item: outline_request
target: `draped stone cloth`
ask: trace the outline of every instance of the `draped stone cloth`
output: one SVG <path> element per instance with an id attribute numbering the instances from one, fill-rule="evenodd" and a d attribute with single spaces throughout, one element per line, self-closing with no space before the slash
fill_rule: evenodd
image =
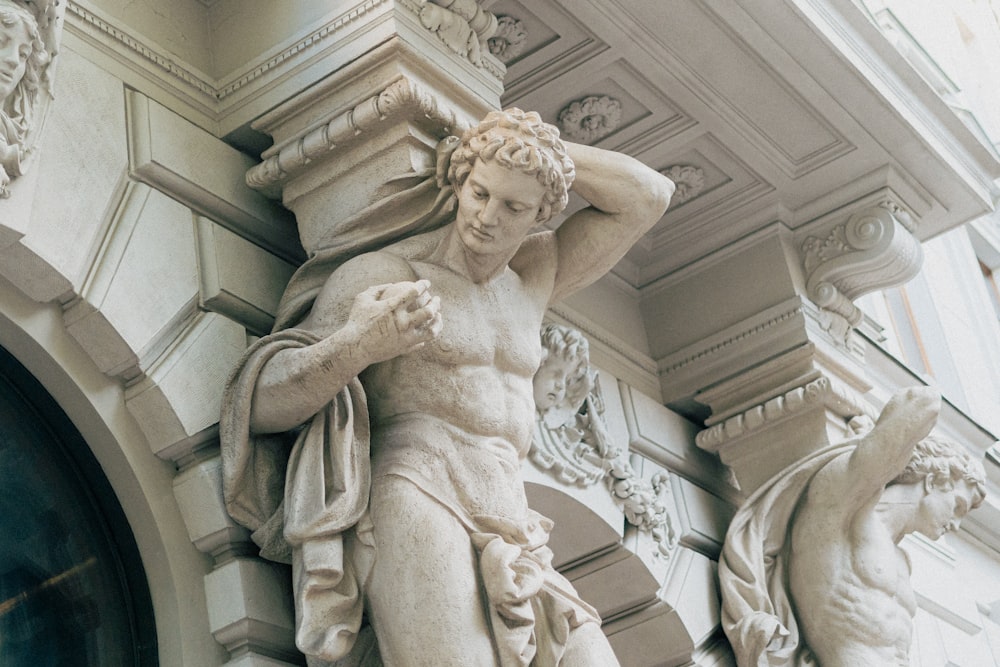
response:
<path id="1" fill-rule="evenodd" d="M 853 450 L 854 445 L 838 445 L 823 450 L 779 473 L 755 491 L 735 515 L 730 525 L 719 561 L 719 575 L 723 601 L 722 624 L 742 667 L 815 667 L 817 662 L 804 642 L 794 615 L 794 607 L 789 595 L 786 555 L 795 511 L 802 501 L 814 476 L 834 459 Z"/>
<path id="2" fill-rule="evenodd" d="M 371 481 L 369 454 L 369 423 L 364 391 L 358 379 L 352 380 L 328 406 L 297 431 L 287 434 L 254 434 L 250 429 L 250 410 L 255 384 L 265 364 L 278 352 L 316 343 L 320 337 L 302 330 L 289 329 L 261 339 L 247 351 L 225 389 L 220 429 L 225 503 L 233 519 L 253 531 L 252 537 L 264 558 L 292 564 L 296 601 L 296 642 L 303 650 L 340 657 L 352 649 L 361 625 L 363 610 L 360 582 L 366 573 L 356 571 L 351 554 L 357 535 L 348 534 L 349 544 L 345 552 L 345 532 L 357 525 L 366 512 Z"/>

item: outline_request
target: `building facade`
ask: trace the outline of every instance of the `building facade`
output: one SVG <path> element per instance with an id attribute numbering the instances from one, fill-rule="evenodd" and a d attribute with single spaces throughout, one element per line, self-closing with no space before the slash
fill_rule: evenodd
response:
<path id="1" fill-rule="evenodd" d="M 0 411 L 4 417 L 4 505 L 9 522 L 0 575 L 0 656 L 38 659 L 33 640 L 63 623 L 91 664 L 256 665 L 304 664 L 296 646 L 289 569 L 259 558 L 246 530 L 230 519 L 223 504 L 219 428 L 223 386 L 247 345 L 270 330 L 283 288 L 318 238 L 350 220 L 373 221 L 411 203 L 406 190 L 434 171 L 434 144 L 501 105 L 536 110 L 572 141 L 629 153 L 679 185 L 667 214 L 605 279 L 549 309 L 547 320 L 579 331 L 588 339 L 607 438 L 629 464 L 588 470 L 560 460 L 559 439 L 524 463 L 531 504 L 557 523 L 551 542 L 558 567 L 596 608 L 623 666 L 730 665 L 736 661 L 720 625 L 719 557 L 732 514 L 769 478 L 824 447 L 845 441 L 900 388 L 931 384 L 945 397 L 937 431 L 963 444 L 987 468 L 988 497 L 956 533 L 939 540 L 905 538 L 917 600 L 913 665 L 1000 665 L 1000 466 L 994 446 L 1000 427 L 1000 293 L 994 273 L 1000 265 L 998 97 L 967 64 L 988 61 L 1000 27 L 982 2 L 963 2 L 929 22 L 905 3 L 841 0 L 742 0 L 738 2 L 353 0 L 180 0 L 170 3 L 74 0 L 47 8 L 53 19 L 52 97 L 36 113 L 30 163 L 9 172 L 9 196 L 0 200 Z M 41 446 L 58 462 L 50 471 L 37 458 Z"/>

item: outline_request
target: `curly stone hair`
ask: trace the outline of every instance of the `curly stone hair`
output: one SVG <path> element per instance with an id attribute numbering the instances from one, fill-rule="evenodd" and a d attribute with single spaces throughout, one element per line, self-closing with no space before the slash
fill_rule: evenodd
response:
<path id="1" fill-rule="evenodd" d="M 42 74 L 50 59 L 40 32 L 36 17 L 24 4 L 13 0 L 0 0 L 0 29 L 8 29 L 19 24 L 24 24 L 31 39 L 31 53 L 28 58 L 23 76 L 12 95 L 9 104 L 3 104 L 11 109 L 11 119 L 19 123 L 25 123 L 30 118 L 38 92 L 41 87 Z"/>
<path id="2" fill-rule="evenodd" d="M 566 392 L 568 401 L 573 404 L 575 409 L 580 405 L 593 385 L 589 356 L 589 342 L 579 331 L 556 324 L 548 324 L 541 330 L 541 339 L 543 355 L 540 367 L 549 359 L 554 357 L 575 364 L 573 371 L 566 378 L 567 383 Z"/>
<path id="3" fill-rule="evenodd" d="M 560 138 L 556 127 L 543 121 L 538 113 L 511 109 L 490 112 L 481 122 L 464 133 L 461 143 L 452 156 L 448 177 L 457 194 L 470 173 L 477 159 L 495 160 L 505 166 L 536 177 L 546 190 L 538 216 L 538 222 L 543 223 L 563 210 L 568 202 L 568 193 L 575 176 L 574 164 Z"/>
<path id="4" fill-rule="evenodd" d="M 917 444 L 906 467 L 890 484 L 903 484 L 920 482 L 932 474 L 938 478 L 943 478 L 956 482 L 964 479 L 975 491 L 972 508 L 977 507 L 985 500 L 985 471 L 982 464 L 970 456 L 961 445 L 945 438 L 929 435 Z"/>

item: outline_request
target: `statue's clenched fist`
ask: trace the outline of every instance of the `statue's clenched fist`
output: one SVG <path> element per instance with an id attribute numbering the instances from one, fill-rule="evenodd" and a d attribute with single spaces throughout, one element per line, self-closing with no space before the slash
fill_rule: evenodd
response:
<path id="1" fill-rule="evenodd" d="M 347 326 L 353 328 L 358 336 L 357 344 L 370 358 L 369 363 L 376 363 L 417 349 L 437 336 L 441 330 L 440 297 L 430 295 L 430 281 L 420 280 L 415 282 L 402 282 L 378 285 L 368 288 L 355 297 L 348 318 Z"/>

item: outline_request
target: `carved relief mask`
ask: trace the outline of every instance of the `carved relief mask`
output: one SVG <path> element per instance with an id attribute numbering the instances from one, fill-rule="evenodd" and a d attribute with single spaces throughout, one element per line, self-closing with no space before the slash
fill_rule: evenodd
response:
<path id="1" fill-rule="evenodd" d="M 957 530 L 961 521 L 972 507 L 975 496 L 975 490 L 969 483 L 963 480 L 956 483 L 949 479 L 945 479 L 930 473 L 924 480 L 924 494 L 920 501 L 916 513 L 916 530 L 934 541 L 947 532 Z"/>
<path id="2" fill-rule="evenodd" d="M 23 21 L 14 21 L 12 25 L 0 25 L 0 99 L 6 100 L 14 91 L 24 75 L 28 59 L 32 51 L 32 37 L 28 27 Z"/>
<path id="3" fill-rule="evenodd" d="M 534 175 L 511 169 L 496 161 L 479 159 L 475 164 L 459 192 L 458 212 L 456 218 L 457 231 L 464 245 L 475 254 L 493 255 L 506 254 L 512 256 L 528 233 L 535 227 L 545 192 L 545 188 Z"/>
<path id="4" fill-rule="evenodd" d="M 570 379 L 577 371 L 579 367 L 579 361 L 566 359 L 550 354 L 543 363 L 534 377 L 533 384 L 535 403 L 538 411 L 543 413 L 550 408 L 567 406 L 567 391 Z M 578 409 L 579 404 L 573 407 L 573 413 Z"/>

